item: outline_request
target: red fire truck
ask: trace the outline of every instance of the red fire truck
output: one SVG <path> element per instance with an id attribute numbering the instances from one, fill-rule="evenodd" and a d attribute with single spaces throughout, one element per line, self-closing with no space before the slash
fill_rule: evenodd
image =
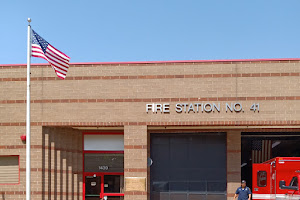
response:
<path id="1" fill-rule="evenodd" d="M 300 188 L 299 190 L 300 182 L 300 157 L 277 157 L 260 164 L 253 164 L 252 183 L 252 199 L 259 200 L 291 199 L 300 200 Z"/>

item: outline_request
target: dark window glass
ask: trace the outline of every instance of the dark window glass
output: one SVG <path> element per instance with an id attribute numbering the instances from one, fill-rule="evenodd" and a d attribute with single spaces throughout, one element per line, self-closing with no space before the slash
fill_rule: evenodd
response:
<path id="1" fill-rule="evenodd" d="M 188 191 L 188 184 L 189 186 L 188 182 L 178 181 L 180 182 L 170 182 L 169 185 L 169 189 L 171 192 L 174 191 Z"/>
<path id="2" fill-rule="evenodd" d="M 290 183 L 290 186 L 298 186 L 298 178 L 297 177 L 293 177 Z"/>
<path id="3" fill-rule="evenodd" d="M 267 185 L 267 172 L 265 171 L 258 171 L 257 174 L 257 183 L 258 187 L 266 187 Z"/>
<path id="4" fill-rule="evenodd" d="M 85 153 L 84 156 L 84 171 L 87 172 L 124 172 L 124 154 L 101 154 Z"/>
<path id="5" fill-rule="evenodd" d="M 211 181 L 207 183 L 207 191 L 214 193 L 221 193 L 226 191 L 226 185 L 227 185 L 226 181 L 222 181 L 214 182 L 216 181 Z"/>
<path id="6" fill-rule="evenodd" d="M 118 175 L 104 175 L 104 193 L 123 193 L 124 191 L 124 176 Z"/>
<path id="7" fill-rule="evenodd" d="M 85 196 L 87 200 L 94 200 L 92 199 L 100 198 L 101 186 L 101 177 L 87 176 L 85 178 Z"/>
<path id="8" fill-rule="evenodd" d="M 205 193 L 207 190 L 207 186 L 206 182 L 201 181 L 203 182 L 201 182 L 197 181 L 199 182 L 194 181 L 196 182 L 190 182 L 189 185 L 189 191 L 192 192 Z"/>
<path id="9" fill-rule="evenodd" d="M 158 192 L 164 192 L 169 191 L 169 184 L 168 182 L 156 181 L 157 182 L 153 182 L 152 185 L 152 190 Z"/>

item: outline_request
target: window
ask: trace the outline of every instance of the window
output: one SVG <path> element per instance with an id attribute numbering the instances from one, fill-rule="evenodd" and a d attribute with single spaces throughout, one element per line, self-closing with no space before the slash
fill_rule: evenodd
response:
<path id="1" fill-rule="evenodd" d="M 124 176 L 122 175 L 104 175 L 104 193 L 124 193 Z"/>
<path id="2" fill-rule="evenodd" d="M 124 172 L 124 154 L 111 154 L 91 153 L 85 153 L 84 158 L 84 166 L 85 172 L 120 172 L 120 173 Z"/>
<path id="3" fill-rule="evenodd" d="M 0 156 L 0 184 L 18 184 L 19 182 L 19 156 Z"/>
<path id="4" fill-rule="evenodd" d="M 267 172 L 265 171 L 258 171 L 257 174 L 257 183 L 258 187 L 266 187 L 267 185 Z"/>
<path id="5" fill-rule="evenodd" d="M 98 134 L 85 134 L 84 137 L 84 150 L 87 151 L 124 151 L 124 135 L 116 134 L 111 135 L 107 134 L 100 135 Z"/>
<path id="6" fill-rule="evenodd" d="M 298 184 L 298 178 L 297 177 L 293 177 L 290 183 L 290 186 L 296 186 L 297 188 Z"/>

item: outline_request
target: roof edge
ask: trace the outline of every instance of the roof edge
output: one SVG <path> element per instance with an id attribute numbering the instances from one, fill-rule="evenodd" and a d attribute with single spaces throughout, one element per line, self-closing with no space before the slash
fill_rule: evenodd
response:
<path id="1" fill-rule="evenodd" d="M 230 59 L 210 60 L 180 60 L 160 61 L 135 61 L 115 62 L 86 62 L 70 63 L 70 65 L 103 65 L 130 64 L 155 64 L 174 63 L 208 63 L 227 62 L 251 62 L 270 61 L 300 61 L 300 58 L 268 58 L 264 59 Z M 0 64 L 0 66 L 24 66 L 28 64 L 26 64 Z M 50 65 L 47 63 L 32 63 L 31 65 L 33 66 L 42 65 Z"/>

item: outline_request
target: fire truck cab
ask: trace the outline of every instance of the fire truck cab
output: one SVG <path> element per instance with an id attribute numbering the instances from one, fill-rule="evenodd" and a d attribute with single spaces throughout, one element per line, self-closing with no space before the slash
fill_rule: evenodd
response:
<path id="1" fill-rule="evenodd" d="M 252 199 L 260 199 L 258 200 L 267 199 L 265 200 L 274 199 L 291 199 L 300 200 L 300 192 L 299 188 L 300 174 L 300 157 L 277 157 L 260 164 L 253 164 L 252 173 Z"/>

